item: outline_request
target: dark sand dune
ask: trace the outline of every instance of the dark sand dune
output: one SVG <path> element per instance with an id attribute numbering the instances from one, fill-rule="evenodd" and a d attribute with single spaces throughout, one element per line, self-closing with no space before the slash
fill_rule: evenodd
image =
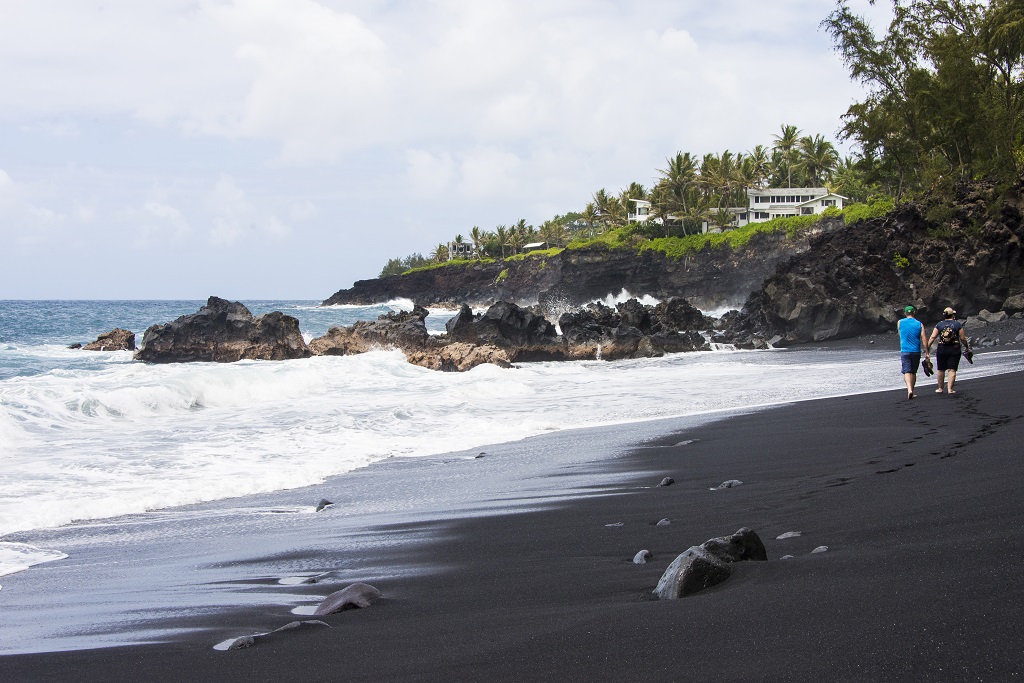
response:
<path id="1" fill-rule="evenodd" d="M 619 470 L 622 487 L 612 495 L 582 498 L 546 511 L 464 520 L 422 549 L 421 563 L 448 568 L 429 575 L 374 582 L 385 598 L 371 607 L 320 617 L 333 628 L 299 629 L 245 650 L 218 652 L 207 633 L 165 645 L 0 657 L 0 681 L 527 680 L 1005 680 L 1021 676 L 1024 532 L 1020 482 L 1024 473 L 1024 405 L 1021 373 L 960 382 L 957 396 L 934 395 L 930 384 L 910 403 L 903 390 L 794 404 L 697 427 L 599 466 Z M 767 547 L 769 562 L 739 562 L 727 582 L 680 600 L 655 602 L 650 594 L 665 567 L 686 548 L 746 526 L 756 530 Z M 253 631 L 269 630 L 295 618 L 287 611 L 252 612 Z M 654 553 L 646 566 L 631 563 L 641 548 Z M 730 489 L 708 490 L 732 478 L 744 483 Z M 657 487 L 663 476 L 673 477 L 674 486 Z M 778 540 L 787 531 L 801 535 Z"/>

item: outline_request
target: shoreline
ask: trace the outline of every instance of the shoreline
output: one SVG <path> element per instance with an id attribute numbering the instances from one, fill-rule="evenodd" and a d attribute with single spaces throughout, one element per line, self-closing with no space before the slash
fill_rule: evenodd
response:
<path id="1" fill-rule="evenodd" d="M 525 509 L 513 514 L 469 514 L 375 528 L 384 537 L 401 532 L 424 543 L 394 546 L 379 555 L 380 576 L 369 577 L 386 595 L 380 604 L 323 618 L 333 628 L 298 632 L 237 652 L 215 652 L 211 646 L 227 637 L 268 630 L 296 618 L 286 610 L 238 606 L 191 617 L 209 628 L 163 644 L 0 657 L 0 671 L 14 680 L 44 680 L 73 672 L 75 680 L 108 680 L 129 676 L 165 680 L 301 676 L 316 679 L 342 673 L 354 680 L 493 679 L 502 680 L 625 676 L 642 672 L 659 680 L 782 679 L 1003 678 L 1019 673 L 1015 607 L 1024 596 L 1005 560 L 1024 548 L 1024 516 L 1014 500 L 1015 483 L 1024 468 L 1014 457 L 1024 431 L 1017 373 L 963 380 L 954 398 L 922 392 L 922 401 L 906 402 L 900 390 L 802 402 L 693 425 L 642 443 L 651 423 L 639 423 L 633 448 L 596 463 L 585 454 L 535 483 L 489 491 L 492 512 L 517 499 Z M 649 594 L 668 562 L 690 546 L 741 527 L 753 527 L 768 548 L 769 562 L 738 564 L 731 579 L 719 586 L 679 601 L 653 602 Z M 330 540 L 306 534 L 284 558 L 296 567 L 325 551 Z M 639 549 L 651 549 L 655 560 L 641 567 L 629 562 Z M 329 590 L 344 586 L 369 567 L 355 567 Z M 707 490 L 730 478 L 745 484 L 722 492 Z M 402 564 L 420 570 L 389 577 L 386 570 Z M 326 595 L 327 585 L 312 585 L 293 592 Z M 504 460 L 496 448 L 477 464 Z M 658 489 L 661 476 L 672 476 L 677 484 Z M 555 440 L 554 448 L 569 448 L 576 439 Z M 786 531 L 802 531 L 800 538 L 777 540 Z M 659 528 L 653 523 L 667 516 L 673 524 Z M 182 627 L 186 615 L 170 616 Z M 810 555 L 821 544 L 830 551 Z"/>

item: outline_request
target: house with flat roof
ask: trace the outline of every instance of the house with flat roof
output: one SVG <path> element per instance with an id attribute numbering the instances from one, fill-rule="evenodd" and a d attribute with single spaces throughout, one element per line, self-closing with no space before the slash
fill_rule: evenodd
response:
<path id="1" fill-rule="evenodd" d="M 651 218 L 651 211 L 652 205 L 650 201 L 639 199 L 628 199 L 632 206 L 628 208 L 627 220 L 631 222 L 644 222 Z"/>
<path id="2" fill-rule="evenodd" d="M 747 189 L 748 207 L 731 207 L 727 210 L 735 216 L 730 227 L 734 228 L 782 217 L 820 214 L 832 206 L 841 210 L 848 198 L 830 191 L 826 188 L 781 188 Z M 709 226 L 709 222 L 703 222 L 703 232 L 718 230 Z"/>

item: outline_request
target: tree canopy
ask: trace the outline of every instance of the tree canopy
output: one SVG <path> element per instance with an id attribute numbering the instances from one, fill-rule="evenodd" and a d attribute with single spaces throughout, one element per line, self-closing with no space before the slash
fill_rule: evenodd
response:
<path id="1" fill-rule="evenodd" d="M 886 30 L 879 34 L 843 0 L 823 23 L 854 80 L 866 85 L 867 97 L 848 108 L 840 135 L 857 143 L 862 153 L 858 165 L 868 182 L 878 182 L 896 199 L 928 189 L 944 179 L 989 177 L 1003 179 L 1019 176 L 1024 165 L 1024 0 L 892 0 L 894 16 Z"/>

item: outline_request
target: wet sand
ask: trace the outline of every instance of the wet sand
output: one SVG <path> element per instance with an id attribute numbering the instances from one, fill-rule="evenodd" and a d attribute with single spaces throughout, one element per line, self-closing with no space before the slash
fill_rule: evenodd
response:
<path id="1" fill-rule="evenodd" d="M 1018 615 L 1024 601 L 1020 557 L 1024 556 L 1024 511 L 1018 484 L 1024 474 L 1022 372 L 960 382 L 955 396 L 935 395 L 931 380 L 924 380 L 917 400 L 907 402 L 904 390 L 790 404 L 685 429 L 593 463 L 581 452 L 575 463 L 546 474 L 545 491 L 564 489 L 570 495 L 555 502 L 528 482 L 507 480 L 502 494 L 491 494 L 495 506 L 541 507 L 517 514 L 456 514 L 447 520 L 411 521 L 372 530 L 378 535 L 414 533 L 426 542 L 397 546 L 374 560 L 372 576 L 349 572 L 344 579 L 293 588 L 310 595 L 324 595 L 362 577 L 384 592 L 384 600 L 368 608 L 319 617 L 330 625 L 280 634 L 244 650 L 222 652 L 211 649 L 220 639 L 273 629 L 297 618 L 286 607 L 250 606 L 174 616 L 181 628 L 202 627 L 163 644 L 0 657 L 0 679 L 14 681 L 349 680 L 790 680 L 1004 680 L 1024 675 L 1019 654 L 1024 646 Z M 677 601 L 655 601 L 650 593 L 667 565 L 686 548 L 745 526 L 756 530 L 767 547 L 769 562 L 739 562 L 727 582 Z M 292 537 L 295 565 L 312 568 L 325 549 L 324 537 Z M 587 440 L 566 432 L 557 447 L 569 449 Z M 642 567 L 630 561 L 640 549 L 650 550 L 654 559 Z M 430 569 L 422 572 L 379 570 L 389 565 Z M 730 478 L 744 483 L 725 490 L 709 490 Z M 60 621 L 59 610 L 47 609 L 39 618 Z M 673 486 L 656 487 L 663 476 L 675 478 Z M 507 448 L 532 448 L 530 439 Z"/>

